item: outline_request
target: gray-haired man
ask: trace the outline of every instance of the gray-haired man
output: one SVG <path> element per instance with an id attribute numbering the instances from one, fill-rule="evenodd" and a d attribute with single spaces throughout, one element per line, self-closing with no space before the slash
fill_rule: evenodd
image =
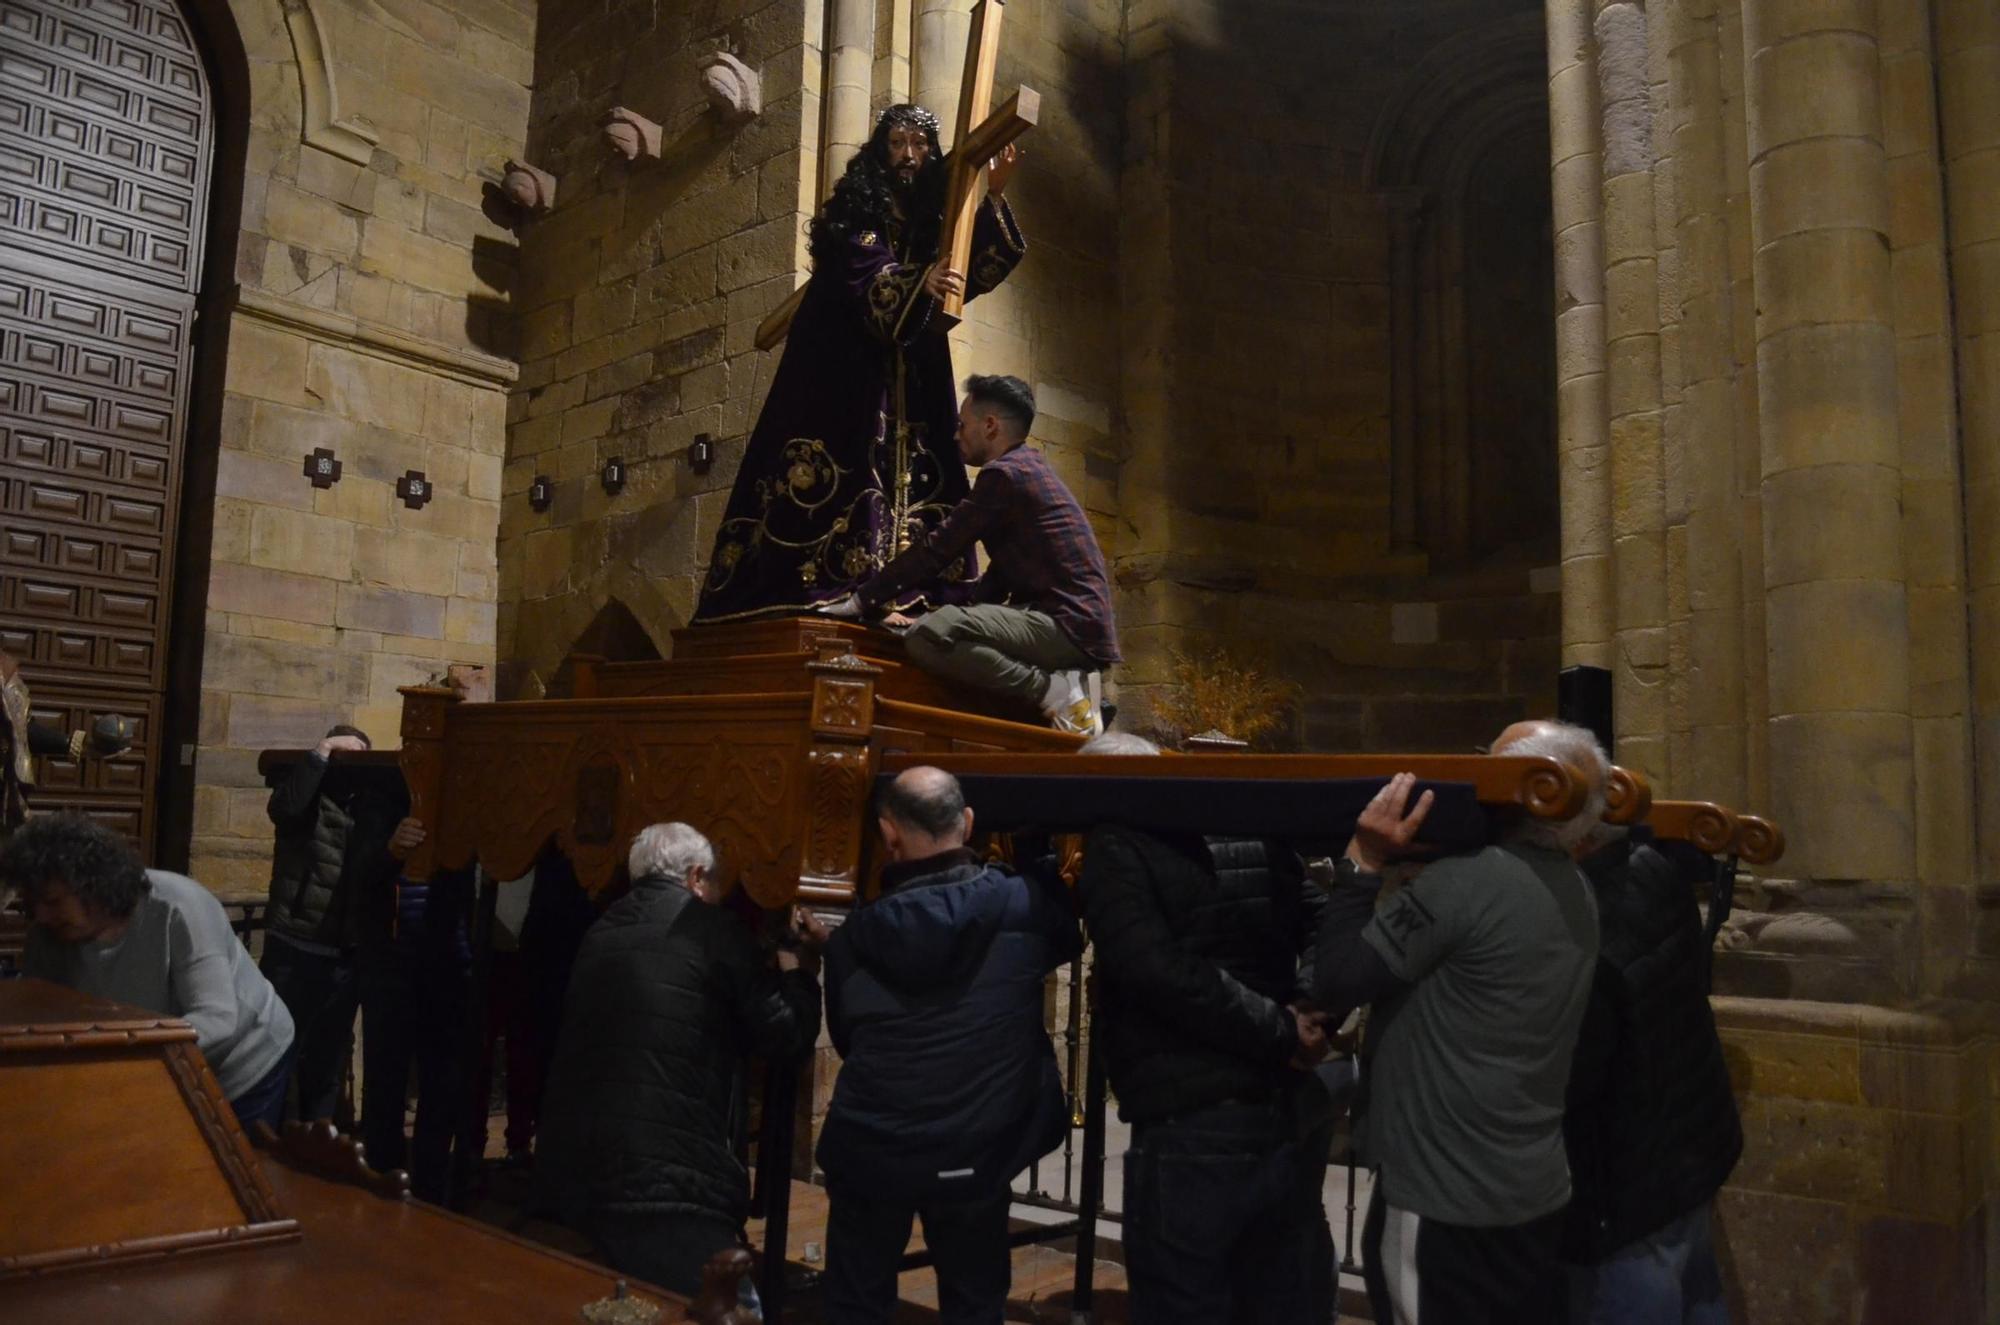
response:
<path id="1" fill-rule="evenodd" d="M 629 851 L 630 892 L 612 904 L 587 932 L 577 956 L 549 1081 L 537 1166 L 545 1203 L 600 1245 L 616 1269 L 690 1296 L 699 1289 L 701 1266 L 716 1252 L 739 1244 L 749 1202 L 748 1180 L 734 1149 L 736 1082 L 746 1056 L 780 1059 L 806 1052 L 817 1038 L 820 1016 L 814 957 L 780 949 L 774 971 L 739 920 L 721 907 L 713 848 L 701 834 L 684 823 L 665 823 L 642 830 Z M 824 940 L 824 931 L 807 915 L 808 944 Z"/>
<path id="2" fill-rule="evenodd" d="M 1375 1005 L 1364 1043 L 1364 1106 L 1356 1144 L 1379 1173 L 1362 1241 L 1373 1318 L 1405 1325 L 1556 1325 L 1563 1317 L 1563 1279 L 1558 1257 L 1563 1209 L 1571 1197 L 1562 1126 L 1572 1054 L 1591 987 L 1600 934 L 1594 896 L 1573 859 L 1602 818 L 1608 763 L 1589 731 L 1557 722 L 1528 722 L 1504 730 L 1491 753 L 1554 757 L 1585 774 L 1591 788 L 1582 812 L 1563 822 L 1528 821 L 1482 851 L 1434 861 L 1377 909 L 1383 867 L 1409 851 L 1434 799 L 1428 790 L 1412 804 L 1413 775 L 1394 777 L 1361 815 L 1321 915 L 1313 998 L 1336 1022 L 1357 1004 Z"/>

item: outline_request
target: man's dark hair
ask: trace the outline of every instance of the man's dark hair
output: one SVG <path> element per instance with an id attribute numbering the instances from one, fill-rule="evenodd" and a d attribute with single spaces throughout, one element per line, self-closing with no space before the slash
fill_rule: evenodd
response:
<path id="1" fill-rule="evenodd" d="M 838 261 L 843 247 L 854 234 L 874 230 L 887 242 L 896 195 L 888 154 L 889 132 L 899 123 L 908 123 L 913 106 L 904 103 L 884 110 L 868 142 L 853 156 L 820 212 L 808 223 L 808 247 L 815 264 Z M 925 125 L 930 151 L 904 204 L 907 250 L 915 261 L 929 261 L 937 256 L 947 180 L 943 152 L 935 131 Z"/>
<path id="2" fill-rule="evenodd" d="M 938 769 L 924 767 L 906 771 L 884 787 L 878 797 L 878 814 L 905 828 L 914 830 L 935 838 L 950 837 L 959 831 L 966 805 L 962 790 L 956 778 Z"/>
<path id="3" fill-rule="evenodd" d="M 0 848 L 0 879 L 18 888 L 28 906 L 33 908 L 47 884 L 58 883 L 90 907 L 99 908 L 116 919 L 129 916 L 150 887 L 140 858 L 122 836 L 79 813 L 57 813 L 29 818 Z"/>
<path id="4" fill-rule="evenodd" d="M 989 408 L 1018 427 L 1023 438 L 1031 432 L 1036 412 L 1035 398 L 1029 385 L 1020 378 L 1008 375 L 973 375 L 966 380 L 965 393 L 968 400 Z"/>
<path id="5" fill-rule="evenodd" d="M 332 726 L 324 735 L 328 739 L 344 736 L 351 736 L 359 739 L 372 750 L 372 741 L 365 732 L 355 726 L 343 723 Z"/>

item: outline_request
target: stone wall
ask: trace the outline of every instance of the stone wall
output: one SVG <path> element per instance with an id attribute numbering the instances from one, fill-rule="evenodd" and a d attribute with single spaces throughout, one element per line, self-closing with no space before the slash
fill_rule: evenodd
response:
<path id="1" fill-rule="evenodd" d="M 1401 318 L 1416 316 L 1451 354 L 1451 306 L 1467 292 L 1450 239 L 1437 268 L 1397 264 L 1405 239 L 1450 222 L 1454 182 L 1423 175 L 1423 146 L 1396 143 L 1392 113 L 1446 40 L 1490 30 L 1523 6 L 1482 2 L 1344 10 L 1338 24 L 1301 25 L 1295 8 L 1257 3 L 1135 3 L 1128 6 L 1126 149 L 1121 185 L 1122 403 L 1116 558 L 1126 694 L 1141 725 L 1176 653 L 1215 643 L 1258 657 L 1309 695 L 1289 739 L 1318 749 L 1462 748 L 1524 713 L 1553 708 L 1556 622 L 1553 472 L 1484 491 L 1465 471 L 1475 404 L 1463 380 L 1420 392 L 1418 355 L 1397 362 Z M 1526 546 L 1481 559 L 1452 552 L 1483 502 L 1539 505 L 1546 528 Z M 1397 525 L 1397 505 L 1428 484 L 1445 496 L 1430 540 Z M 1434 415 L 1436 435 L 1461 437 L 1456 457 L 1426 448 L 1420 424 L 1400 438 L 1403 421 Z M 1381 161 L 1392 150 L 1411 156 L 1410 177 L 1385 182 Z M 1523 174 L 1513 204 L 1533 214 L 1543 187 Z M 1521 75 L 1532 113 L 1541 88 L 1532 68 Z M 1529 144 L 1541 128 L 1531 113 L 1520 120 Z"/>
<path id="2" fill-rule="evenodd" d="M 1983 786 L 1975 808 L 1967 572 L 1982 545 L 1962 483 L 1953 338 L 1977 275 L 1944 262 L 1945 141 L 1963 108 L 1936 95 L 1951 52 L 1935 50 L 1928 5 L 1806 7 L 1775 0 L 1549 6 L 1563 298 L 1604 313 L 1564 332 L 1563 431 L 1577 460 L 1565 469 L 1566 564 L 1579 591 L 1565 617 L 1566 653 L 1615 670 L 1620 755 L 1670 794 L 1708 795 L 1775 813 L 1795 845 L 1764 895 L 1791 907 L 1837 914 L 1856 936 L 1848 998 L 1969 993 L 1986 957 L 1974 918 L 1985 880 L 1974 875 L 1975 830 L 2000 793 Z M 1939 21 L 1938 39 L 1979 48 L 1976 32 Z"/>
<path id="3" fill-rule="evenodd" d="M 697 574 L 774 362 L 750 345 L 756 325 L 792 289 L 818 154 L 803 126 L 816 126 L 819 94 L 817 5 L 779 1 L 702 6 L 545 4 L 528 156 L 560 179 L 556 208 L 524 233 L 519 308 L 522 375 L 509 404 L 509 434 L 500 535 L 500 648 L 533 693 L 606 602 L 617 597 L 664 652 L 669 630 L 684 623 L 693 606 Z M 697 60 L 726 48 L 763 75 L 763 113 L 734 127 L 711 111 L 699 85 Z M 628 164 L 603 145 L 598 119 L 619 104 L 663 125 L 662 159 Z M 699 433 L 714 438 L 721 452 L 711 473 L 694 475 L 684 455 Z M 597 476 L 613 455 L 630 467 L 626 488 L 612 497 Z M 527 492 L 538 475 L 554 483 L 550 509 L 533 512 Z"/>
<path id="4" fill-rule="evenodd" d="M 659 12 L 649 5 L 545 5 L 528 154 L 561 179 L 557 208 L 524 236 L 520 292 L 522 377 L 512 399 L 500 547 L 500 653 L 516 665 L 515 692 L 534 693 L 613 599 L 633 615 L 660 654 L 690 614 L 732 480 L 779 355 L 752 346 L 754 328 L 807 274 L 804 228 L 829 183 L 821 164 L 825 15 L 820 4 L 782 1 Z M 1115 334 L 1110 302 L 1117 103 L 1117 5 L 1021 0 L 1007 7 L 999 85 L 1032 84 L 1044 92 L 1043 114 L 1011 196 L 1030 238 L 1031 258 L 1004 289 L 972 304 L 953 341 L 960 371 L 1014 372 L 1036 383 L 1042 410 L 1035 434 L 1110 533 L 1109 435 Z M 877 5 L 868 118 L 928 77 L 951 91 L 939 114 L 951 122 L 969 4 L 909 6 Z M 763 77 L 763 113 L 741 127 L 722 122 L 702 98 L 696 62 L 716 49 L 729 49 Z M 662 159 L 627 165 L 600 142 L 598 118 L 620 104 L 664 126 Z M 684 459 L 690 442 L 705 433 L 719 448 L 713 470 L 696 475 Z M 629 465 L 628 486 L 609 497 L 596 476 L 613 455 Z M 526 494 L 538 475 L 554 481 L 551 508 L 532 511 Z"/>
<path id="5" fill-rule="evenodd" d="M 1993 1319 L 1994 1290 L 1987 1271 L 1994 1216 L 1991 1194 L 2000 1184 L 2000 1149 L 1994 1114 L 1997 1057 L 1990 1014 L 1960 1006 L 1901 1011 L 1850 1004 L 1717 999 L 1726 1055 L 1739 1095 L 1745 1134 L 1744 1158 L 1717 1203 L 1717 1241 L 1733 1320 L 1870 1325 L 1920 1321 L 1957 1325 Z"/>
<path id="6" fill-rule="evenodd" d="M 2000 788 L 1973 773 L 1994 757 L 1981 715 L 1989 668 L 1979 597 L 1991 566 L 1987 347 L 1991 226 L 1963 207 L 1989 181 L 2000 23 L 1989 4 L 1799 0 L 1548 0 L 1547 13 L 1558 268 L 1565 657 L 1614 670 L 1620 760 L 1645 769 L 1659 794 L 1711 797 L 1773 815 L 1789 836 L 1788 855 L 1745 888 L 1716 965 L 1719 1004 L 1746 1117 L 1746 1158 L 1718 1206 L 1739 1307 L 1749 1318 L 1817 1321 L 1993 1319 L 1991 1037 L 2000 937 L 1989 923 Z"/>
<path id="7" fill-rule="evenodd" d="M 491 664 L 494 655 L 495 535 L 501 475 L 515 243 L 489 201 L 504 162 L 522 151 L 532 70 L 534 7 L 525 0 L 390 0 L 358 5 L 232 0 L 250 65 L 250 121 L 237 256 L 238 303 L 230 326 L 209 552 L 190 869 L 218 891 L 258 893 L 268 881 L 270 831 L 255 757 L 266 747 L 312 744 L 333 721 L 355 722 L 388 749 L 398 744 L 399 686 L 419 682 L 453 662 Z M 340 461 L 340 481 L 322 490 L 307 483 L 303 459 L 320 447 Z M 396 479 L 420 471 L 434 494 L 419 510 L 397 500 Z"/>

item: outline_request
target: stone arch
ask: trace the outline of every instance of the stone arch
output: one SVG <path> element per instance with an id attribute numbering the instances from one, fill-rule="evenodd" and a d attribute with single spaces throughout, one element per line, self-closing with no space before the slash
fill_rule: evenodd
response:
<path id="1" fill-rule="evenodd" d="M 591 655 L 610 662 L 655 661 L 662 659 L 662 653 L 647 631 L 623 600 L 615 596 L 609 598 L 571 644 L 569 653 Z"/>
<path id="2" fill-rule="evenodd" d="M 558 660 L 546 665 L 546 673 L 525 668 L 520 663 L 502 664 L 502 698 L 538 698 L 543 695 L 566 696 L 574 693 L 572 660 L 580 655 L 611 662 L 658 661 L 665 655 L 640 619 L 619 595 L 608 595 L 590 619 L 576 632 Z"/>
<path id="3" fill-rule="evenodd" d="M 1413 69 L 1376 124 L 1368 156 L 1368 179 L 1387 199 L 1391 250 L 1391 374 L 1392 540 L 1398 548 L 1424 551 L 1439 568 L 1466 567 L 1500 559 L 1547 560 L 1557 555 L 1553 353 L 1553 251 L 1548 229 L 1546 48 L 1540 13 L 1523 13 L 1451 38 L 1434 49 Z"/>
<path id="4" fill-rule="evenodd" d="M 284 16 L 296 60 L 301 96 L 303 142 L 364 167 L 369 165 L 380 134 L 365 117 L 341 114 L 330 49 L 312 0 L 282 0 Z"/>

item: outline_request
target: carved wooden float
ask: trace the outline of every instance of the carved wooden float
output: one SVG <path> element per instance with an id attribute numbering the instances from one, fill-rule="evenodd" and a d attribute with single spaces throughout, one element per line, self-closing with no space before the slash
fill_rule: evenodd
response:
<path id="1" fill-rule="evenodd" d="M 830 619 L 800 618 L 678 631 L 673 660 L 638 664 L 571 659 L 573 698 L 466 705 L 448 688 L 406 687 L 400 760 L 413 813 L 432 830 L 405 868 L 414 880 L 477 862 L 497 878 L 517 877 L 552 842 L 570 857 L 580 885 L 595 895 L 613 883 L 633 835 L 650 823 L 676 818 L 697 825 L 716 846 L 723 883 L 739 879 L 752 899 L 768 909 L 800 899 L 831 908 L 852 905 L 861 876 L 872 769 L 878 757 L 895 752 L 1069 752 L 1081 742 L 999 704 L 968 712 L 965 700 L 907 662 L 899 637 Z"/>
<path id="2" fill-rule="evenodd" d="M 869 868 L 870 796 L 877 775 L 918 761 L 940 763 L 969 775 L 1042 779 L 1166 778 L 1145 800 L 1180 807 L 1169 817 L 1176 826 L 1201 819 L 1209 831 L 1346 832 L 1375 787 L 1398 771 L 1414 771 L 1440 801 L 1426 836 L 1441 846 L 1483 840 L 1493 813 L 1571 814 L 1583 795 L 1581 776 L 1554 760 L 1483 756 L 1190 754 L 1156 761 L 1074 755 L 1081 739 L 1051 730 L 1020 707 L 951 690 L 908 662 L 899 636 L 826 618 L 801 617 L 676 631 L 672 660 L 612 663 L 580 654 L 565 666 L 571 696 L 533 701 L 465 704 L 448 688 L 406 688 L 401 753 L 335 757 L 333 777 L 397 762 L 413 813 L 431 830 L 406 867 L 415 880 L 479 863 L 494 877 L 518 877 L 551 845 L 568 855 L 581 885 L 594 896 L 612 885 L 632 836 L 647 824 L 673 818 L 696 824 L 716 843 L 723 882 L 739 881 L 757 904 L 776 908 L 797 899 L 833 908 L 853 905 Z M 1607 819 L 1636 823 L 1651 812 L 1651 790 L 1637 771 L 1614 769 L 1607 790 Z M 1223 819 L 1201 783 L 1257 783 L 1256 790 L 1221 798 L 1248 808 Z M 274 780 L 291 754 L 269 751 L 260 766 Z"/>

